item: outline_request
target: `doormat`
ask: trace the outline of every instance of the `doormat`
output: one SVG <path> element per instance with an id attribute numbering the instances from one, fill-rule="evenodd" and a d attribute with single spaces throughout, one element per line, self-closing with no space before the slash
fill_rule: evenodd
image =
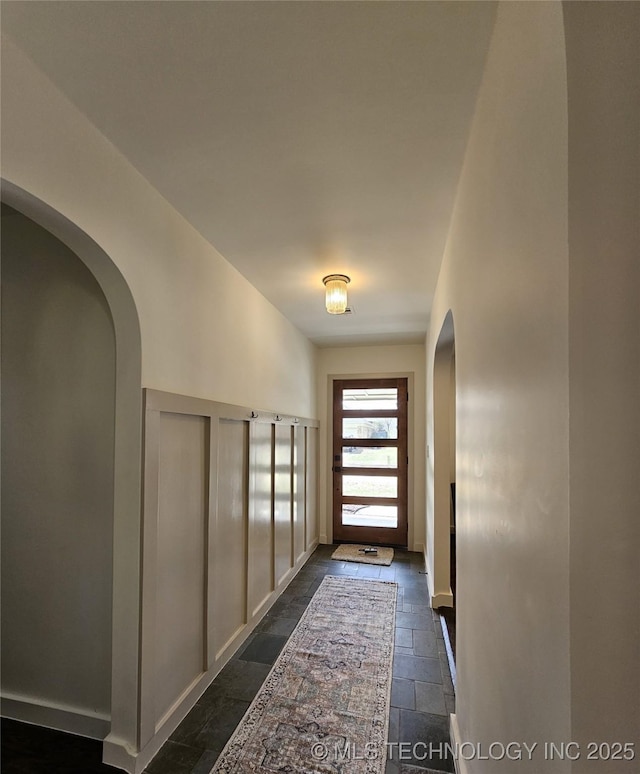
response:
<path id="1" fill-rule="evenodd" d="M 332 559 L 339 561 L 347 561 L 379 565 L 389 566 L 392 562 L 394 554 L 394 549 L 385 547 L 377 547 L 377 554 L 364 552 L 364 548 L 369 548 L 369 546 L 352 544 L 341 544 L 332 555 Z"/>
<path id="2" fill-rule="evenodd" d="M 341 771 L 348 759 L 349 774 L 384 774 L 387 758 L 386 749 L 389 721 L 397 584 L 384 581 L 326 576 L 311 601 L 260 690 L 212 769 L 211 774 L 245 774 L 249 772 L 316 772 L 324 774 Z"/>

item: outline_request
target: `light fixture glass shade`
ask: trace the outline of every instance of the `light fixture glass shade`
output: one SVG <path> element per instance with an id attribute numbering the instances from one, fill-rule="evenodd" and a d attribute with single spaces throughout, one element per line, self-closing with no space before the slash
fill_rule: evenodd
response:
<path id="1" fill-rule="evenodd" d="M 326 294 L 325 301 L 326 309 L 329 314 L 344 314 L 347 308 L 347 284 L 351 281 L 348 276 L 340 274 L 332 274 L 323 278 L 323 282 L 326 288 Z"/>

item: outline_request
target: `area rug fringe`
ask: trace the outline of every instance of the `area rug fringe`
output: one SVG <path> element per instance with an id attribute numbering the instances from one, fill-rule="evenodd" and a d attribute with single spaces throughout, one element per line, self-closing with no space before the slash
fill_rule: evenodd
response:
<path id="1" fill-rule="evenodd" d="M 385 581 L 326 576 L 245 715 L 212 769 L 210 774 L 244 774 L 250 772 L 267 772 L 339 774 L 381 774 L 385 772 L 394 643 L 397 584 Z"/>

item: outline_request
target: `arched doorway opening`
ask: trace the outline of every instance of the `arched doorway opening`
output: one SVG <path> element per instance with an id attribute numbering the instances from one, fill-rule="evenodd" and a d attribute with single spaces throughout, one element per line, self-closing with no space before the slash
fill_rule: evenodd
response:
<path id="1" fill-rule="evenodd" d="M 450 660 L 454 659 L 455 651 L 456 548 L 456 377 L 455 336 L 453 316 L 450 310 L 444 319 L 435 349 L 433 372 L 433 470 L 434 587 L 433 605 L 441 610 L 444 618 L 445 639 L 450 650 Z"/>
<path id="2" fill-rule="evenodd" d="M 45 711 L 42 720 L 88 736 L 105 737 L 110 724 L 113 492 L 113 453 L 115 418 L 115 343 L 112 320 L 105 298 L 93 276 L 75 254 L 34 221 L 2 203 L 2 373 L 3 377 L 2 448 L 2 549 L 3 709 L 35 721 L 32 696 Z M 67 707 L 65 719 L 56 709 Z"/>
<path id="3" fill-rule="evenodd" d="M 106 737 L 104 747 L 112 761 L 127 761 L 130 750 L 137 748 L 138 694 L 138 650 L 140 603 L 140 519 L 142 410 L 141 389 L 141 336 L 136 306 L 127 284 L 116 266 L 98 244 L 81 229 L 47 204 L 12 183 L 2 180 L 2 202 L 14 211 L 23 224 L 31 222 L 34 232 L 60 252 L 71 267 L 75 257 L 78 265 L 71 269 L 83 289 L 77 293 L 73 305 L 83 307 L 85 300 L 94 313 L 102 304 L 100 330 L 95 341 L 111 350 L 110 361 L 112 392 L 111 417 L 102 420 L 111 424 L 112 434 L 108 441 L 112 451 L 111 485 L 107 497 L 110 521 L 107 526 L 112 547 L 109 558 L 110 645 L 106 669 L 109 673 L 99 689 L 103 706 L 102 718 L 88 718 L 55 706 L 48 707 L 45 719 L 42 706 L 32 710 L 28 702 L 14 703 L 13 710 L 4 708 L 4 714 L 89 736 Z M 81 434 L 74 435 L 61 426 L 60 436 L 76 459 L 93 452 L 90 443 L 83 453 Z M 91 589 L 85 578 L 77 577 L 78 604 L 92 605 Z M 68 538 L 82 546 L 81 530 L 68 528 Z M 74 420 L 73 412 L 62 413 L 59 424 Z M 79 357 L 88 342 L 80 341 L 73 352 Z M 42 313 L 47 313 L 47 291 L 41 294 Z M 79 340 L 83 337 L 86 328 L 79 322 Z M 111 346 L 108 341 L 105 319 L 110 327 Z M 40 341 L 36 325 L 32 341 Z M 99 411 L 107 410 L 107 404 L 102 400 Z M 87 310 L 75 309 L 81 319 Z M 98 370 L 104 366 L 96 360 L 94 364 Z M 41 392 L 45 392 L 45 380 L 41 380 Z M 66 373 L 70 381 L 73 374 L 72 370 Z M 66 323 L 63 330 L 73 330 Z M 49 365 L 56 378 L 55 367 Z"/>

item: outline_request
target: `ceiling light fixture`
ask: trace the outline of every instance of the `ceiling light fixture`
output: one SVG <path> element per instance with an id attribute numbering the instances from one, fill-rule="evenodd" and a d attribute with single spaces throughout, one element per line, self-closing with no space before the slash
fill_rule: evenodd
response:
<path id="1" fill-rule="evenodd" d="M 341 274 L 329 274 L 322 279 L 326 289 L 326 294 L 325 301 L 326 309 L 329 314 L 344 314 L 347 309 L 347 284 L 351 281 L 348 276 Z"/>

